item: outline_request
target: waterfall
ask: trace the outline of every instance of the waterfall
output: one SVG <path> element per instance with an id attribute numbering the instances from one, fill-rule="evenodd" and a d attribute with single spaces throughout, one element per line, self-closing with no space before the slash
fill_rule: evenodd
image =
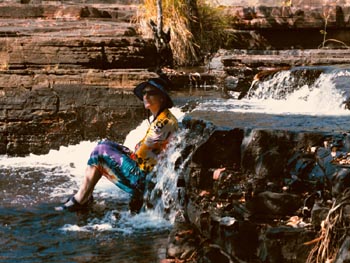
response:
<path id="1" fill-rule="evenodd" d="M 319 114 L 330 115 L 347 114 L 346 103 L 349 99 L 348 82 L 350 79 L 350 69 L 323 69 L 323 72 L 320 72 L 320 68 L 296 68 L 292 70 L 284 70 L 272 75 L 271 77 L 261 81 L 254 81 L 246 97 L 253 102 L 261 101 L 264 103 L 266 111 L 274 113 L 290 113 Z"/>
<path id="2" fill-rule="evenodd" d="M 301 67 L 273 72 L 269 75 L 260 78 L 258 77 L 253 81 L 246 96 L 239 100 L 235 99 L 223 100 L 225 99 L 216 99 L 204 102 L 195 110 L 197 111 L 229 112 L 248 113 L 279 114 L 291 114 L 321 116 L 349 115 L 349 108 L 350 93 L 348 83 L 350 83 L 350 68 L 344 66 L 342 67 Z"/>
<path id="3" fill-rule="evenodd" d="M 192 155 L 198 147 L 206 141 L 212 133 L 214 129 L 214 127 L 211 123 L 199 120 L 193 120 L 190 118 L 185 117 L 180 125 L 180 130 L 172 140 L 167 149 L 162 156 L 160 161 L 155 168 L 153 173 L 150 178 L 151 184 L 155 186 L 148 192 L 146 190 L 146 201 L 151 203 L 152 209 L 149 209 L 148 212 L 165 218 L 173 223 L 178 210 L 181 209 L 182 198 L 181 193 L 182 189 L 178 185 L 178 180 L 180 176 L 184 180 L 189 176 L 189 165 Z"/>
<path id="4" fill-rule="evenodd" d="M 165 217 L 169 220 L 173 222 L 176 213 L 178 197 L 178 189 L 177 184 L 180 173 L 186 173 L 186 164 L 191 155 L 187 156 L 183 161 L 182 158 L 181 153 L 186 146 L 185 140 L 186 134 L 188 131 L 184 129 L 179 131 L 173 139 L 166 151 L 161 158 L 159 163 L 155 168 L 153 173 L 148 179 L 154 187 L 147 192 L 146 190 L 147 202 L 153 207 L 147 211 L 161 217 Z"/>

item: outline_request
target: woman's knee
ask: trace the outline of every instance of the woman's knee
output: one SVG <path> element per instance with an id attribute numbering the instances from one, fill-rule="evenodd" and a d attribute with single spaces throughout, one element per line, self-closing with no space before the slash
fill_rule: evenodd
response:
<path id="1" fill-rule="evenodd" d="M 102 175 L 96 166 L 90 165 L 89 164 L 86 168 L 85 176 L 89 179 L 93 181 L 98 181 L 101 177 Z"/>

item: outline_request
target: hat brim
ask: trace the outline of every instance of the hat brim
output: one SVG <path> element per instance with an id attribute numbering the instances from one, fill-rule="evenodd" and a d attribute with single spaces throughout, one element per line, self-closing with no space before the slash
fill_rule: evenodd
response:
<path id="1" fill-rule="evenodd" d="M 174 105 L 172 100 L 168 94 L 165 90 L 165 88 L 154 81 L 155 80 L 150 79 L 150 80 L 143 82 L 137 85 L 134 89 L 134 93 L 142 102 L 143 100 L 143 92 L 144 88 L 148 85 L 150 85 L 154 87 L 161 92 L 165 99 L 166 100 L 164 104 L 165 108 L 172 108 L 173 106 Z"/>
<path id="2" fill-rule="evenodd" d="M 134 93 L 136 96 L 137 97 L 141 100 L 143 100 L 143 95 L 142 93 L 144 88 L 147 86 L 148 82 L 143 82 L 139 84 L 134 88 Z"/>

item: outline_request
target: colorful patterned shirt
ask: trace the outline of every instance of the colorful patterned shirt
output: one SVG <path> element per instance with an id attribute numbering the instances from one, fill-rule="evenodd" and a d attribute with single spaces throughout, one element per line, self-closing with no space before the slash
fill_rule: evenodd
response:
<path id="1" fill-rule="evenodd" d="M 135 150 L 135 154 L 132 159 L 136 160 L 141 170 L 147 173 L 153 169 L 157 162 L 158 155 L 164 150 L 172 134 L 176 131 L 178 127 L 178 123 L 176 117 L 171 113 L 169 109 L 163 110 L 151 124 L 146 133 L 145 137 L 136 145 Z"/>

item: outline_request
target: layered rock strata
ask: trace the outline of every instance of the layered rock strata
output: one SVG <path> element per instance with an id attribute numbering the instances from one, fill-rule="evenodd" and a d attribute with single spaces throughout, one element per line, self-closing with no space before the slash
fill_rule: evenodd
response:
<path id="1" fill-rule="evenodd" d="M 131 22 L 136 12 L 136 5 L 110 5 L 106 4 L 88 5 L 66 5 L 49 3 L 41 5 L 0 5 L 1 22 L 0 43 L 1 70 L 0 75 L 0 154 L 23 155 L 30 153 L 40 154 L 63 145 L 76 143 L 82 140 L 94 140 L 107 137 L 121 142 L 131 128 L 136 126 L 144 117 L 141 103 L 134 98 L 132 88 L 139 82 L 155 74 L 147 70 L 155 66 L 156 49 L 151 39 L 145 39 L 137 35 L 136 28 Z"/>

